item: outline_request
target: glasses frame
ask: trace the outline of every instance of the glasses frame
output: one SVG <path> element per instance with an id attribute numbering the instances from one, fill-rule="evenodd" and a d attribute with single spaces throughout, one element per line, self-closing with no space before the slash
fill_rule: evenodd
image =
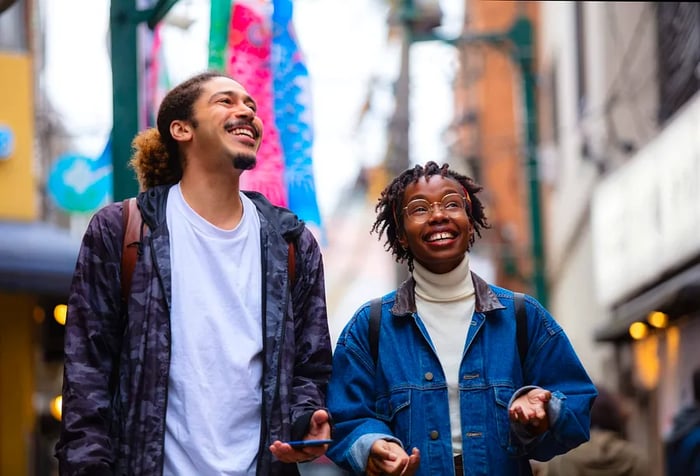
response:
<path id="1" fill-rule="evenodd" d="M 440 201 L 430 202 L 428 200 L 420 198 L 411 200 L 402 210 L 408 220 L 416 224 L 423 224 L 429 221 L 435 212 L 436 206 L 445 214 L 453 218 L 459 218 L 463 212 L 468 217 L 467 208 L 468 199 L 458 192 L 451 192 L 444 195 Z M 419 218 L 417 219 L 415 216 L 408 213 L 408 208 L 415 202 L 425 202 L 428 206 L 429 212 L 425 215 L 425 219 Z M 462 202 L 462 206 L 458 209 L 446 209 L 443 204 L 446 197 L 449 197 L 453 195 L 458 196 Z"/>

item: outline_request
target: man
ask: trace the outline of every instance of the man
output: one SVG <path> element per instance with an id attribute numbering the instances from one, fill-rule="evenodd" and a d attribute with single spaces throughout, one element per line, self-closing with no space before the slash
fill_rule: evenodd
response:
<path id="1" fill-rule="evenodd" d="M 671 476 L 684 474 L 696 476 L 700 474 L 700 367 L 693 372 L 692 380 L 693 388 L 693 403 L 685 408 L 674 418 L 673 427 L 665 442 L 666 462 L 666 475 Z"/>
<path id="2" fill-rule="evenodd" d="M 323 455 L 328 445 L 295 449 L 286 443 L 291 439 L 330 439 L 330 417 L 324 408 L 326 387 L 331 368 L 331 349 L 327 321 L 321 252 L 311 232 L 288 210 L 272 206 L 262 195 L 238 190 L 241 173 L 254 167 L 263 129 L 254 101 L 240 84 L 220 73 L 207 71 L 176 86 L 161 102 L 156 129 L 144 131 L 135 138 L 132 161 L 143 190 L 136 198 L 145 226 L 126 304 L 121 302 L 120 262 L 123 237 L 122 203 L 109 204 L 92 218 L 83 240 L 70 293 L 66 326 L 62 433 L 56 449 L 62 474 L 199 475 L 297 475 L 297 463 Z"/>

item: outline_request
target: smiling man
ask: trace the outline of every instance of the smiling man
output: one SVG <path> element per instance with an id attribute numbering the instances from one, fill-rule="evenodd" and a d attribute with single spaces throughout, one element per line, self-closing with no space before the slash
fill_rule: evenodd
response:
<path id="1" fill-rule="evenodd" d="M 354 474 L 381 475 L 482 475 L 517 476 L 531 474 L 529 459 L 547 460 L 588 440 L 591 408 L 596 391 L 561 327 L 533 297 L 523 297 L 519 307 L 513 292 L 487 283 L 469 269 L 469 251 L 480 231 L 488 226 L 484 209 L 478 195 L 481 189 L 473 180 L 433 161 L 402 172 L 383 191 L 376 206 L 377 218 L 371 231 L 386 236 L 385 246 L 399 262 L 406 262 L 412 275 L 396 290 L 360 308 L 342 331 L 335 349 L 328 401 L 335 423 L 335 441 L 328 451 L 334 461 Z"/>
<path id="2" fill-rule="evenodd" d="M 132 161 L 142 189 L 136 200 L 144 222 L 129 294 L 123 299 L 120 272 L 124 232 L 123 203 L 110 204 L 94 215 L 85 234 L 71 288 L 66 326 L 62 433 L 56 449 L 62 475 L 138 474 L 149 475 L 299 475 L 296 463 L 323 455 L 328 445 L 293 447 L 287 441 L 330 439 L 330 417 L 324 407 L 326 387 L 331 367 L 331 350 L 326 311 L 322 256 L 314 236 L 291 211 L 271 205 L 261 194 L 239 190 L 240 174 L 254 167 L 264 131 L 253 100 L 242 85 L 219 72 L 206 72 L 189 79 L 172 89 L 161 102 L 156 129 L 145 130 L 135 138 Z"/>

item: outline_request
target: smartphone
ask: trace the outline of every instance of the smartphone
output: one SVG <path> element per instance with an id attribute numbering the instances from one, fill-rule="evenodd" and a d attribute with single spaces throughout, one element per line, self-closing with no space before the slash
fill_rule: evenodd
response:
<path id="1" fill-rule="evenodd" d="M 317 446 L 321 446 L 332 443 L 333 440 L 327 439 L 322 439 L 320 440 L 309 440 L 289 441 L 285 443 L 289 444 L 293 448 L 297 449 L 306 447 Z"/>

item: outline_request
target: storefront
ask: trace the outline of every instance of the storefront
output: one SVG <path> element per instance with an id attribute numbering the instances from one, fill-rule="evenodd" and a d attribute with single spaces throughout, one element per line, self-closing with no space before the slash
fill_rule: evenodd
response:
<path id="1" fill-rule="evenodd" d="M 65 304 L 79 248 L 79 241 L 63 230 L 45 223 L 32 222 L 0 221 L 0 474 L 17 475 L 50 475 L 55 464 L 52 455 L 59 423 L 51 414 L 51 400 L 60 393 L 62 377 L 62 362 L 63 328 L 54 317 L 55 307 Z"/>
<path id="2" fill-rule="evenodd" d="M 693 369 L 700 365 L 700 212 L 700 94 L 696 94 L 650 143 L 638 152 L 635 157 L 600 183 L 595 192 L 592 207 L 595 284 L 598 298 L 610 311 L 612 317 L 604 327 L 596 330 L 596 341 L 615 343 L 617 359 L 616 375 L 620 390 L 632 398 L 638 410 L 631 420 L 631 437 L 648 446 L 656 470 L 662 461 L 661 440 L 676 412 L 691 400 L 690 377 Z"/>

